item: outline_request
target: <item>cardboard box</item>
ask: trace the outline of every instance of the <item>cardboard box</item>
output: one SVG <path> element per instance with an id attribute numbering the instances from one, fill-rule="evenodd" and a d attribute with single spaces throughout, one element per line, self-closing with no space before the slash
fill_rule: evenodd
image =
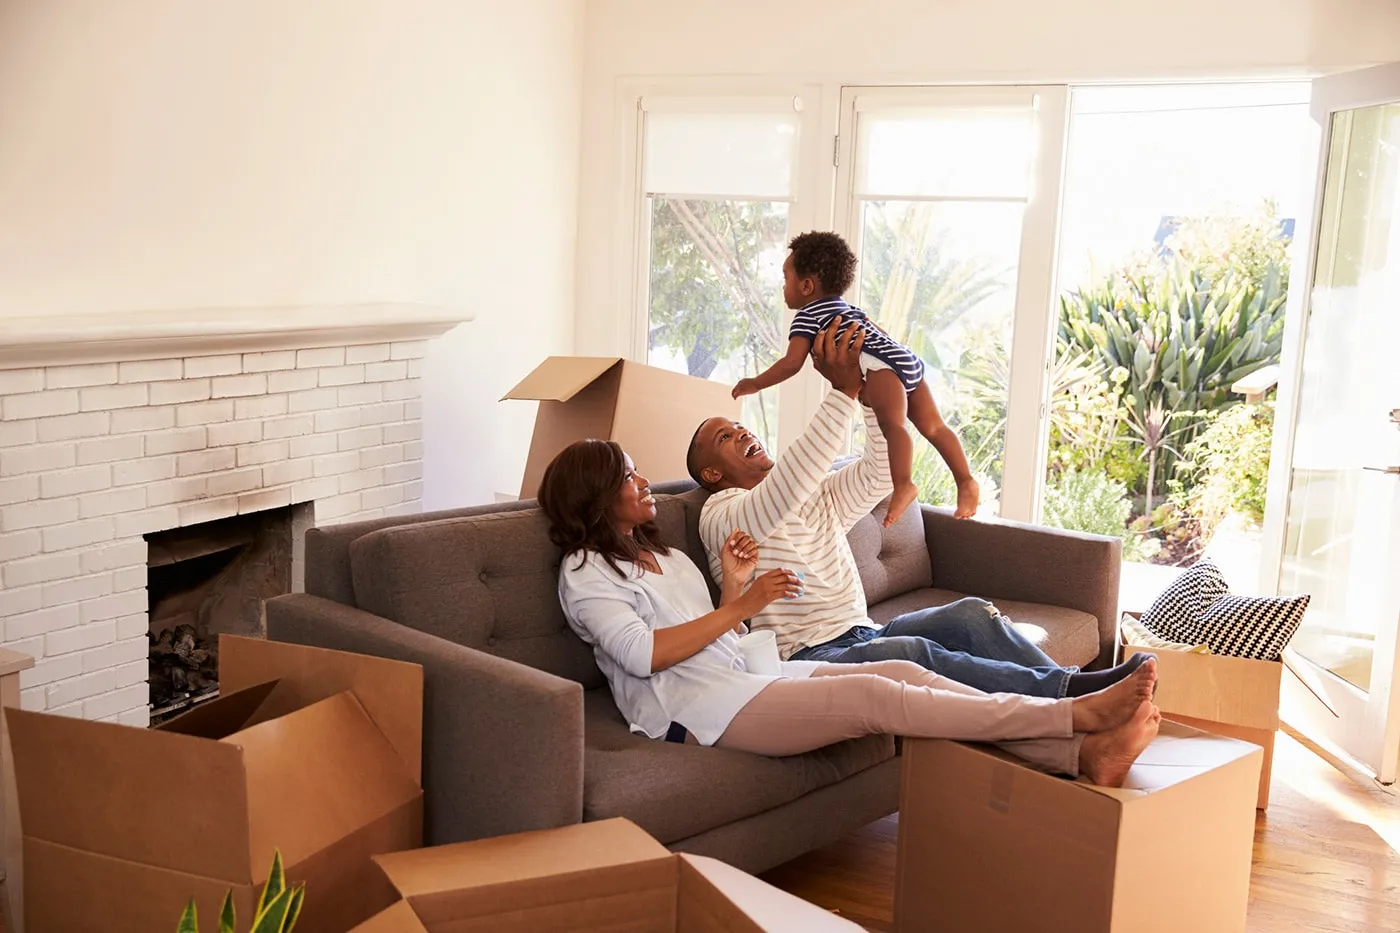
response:
<path id="1" fill-rule="evenodd" d="M 737 418 L 741 403 L 731 398 L 731 385 L 680 374 L 616 357 L 549 357 L 502 398 L 540 401 L 520 494 L 521 498 L 535 498 L 546 466 L 562 449 L 579 439 L 596 438 L 617 441 L 626 449 L 641 473 L 653 483 L 687 478 L 686 459 L 689 443 L 697 427 L 707 418 L 717 416 Z"/>
<path id="2" fill-rule="evenodd" d="M 858 933 L 861 927 L 783 892 L 731 866 L 709 858 L 673 854 L 629 820 L 613 819 L 375 858 L 404 900 L 355 929 L 354 933 L 601 933 L 774 933 Z"/>
<path id="3" fill-rule="evenodd" d="M 422 846 L 421 746 L 422 670 L 417 665 L 333 651 L 224 635 L 220 639 L 220 697 L 154 730 L 8 709 L 22 827 L 26 929 L 48 933 L 101 929 L 107 933 L 141 933 L 173 929 L 191 896 L 206 926 L 214 922 L 226 891 L 232 890 L 241 929 L 249 922 L 276 849 L 281 850 L 290 883 L 306 882 L 307 893 L 298 933 L 339 933 L 394 902 L 396 895 L 369 858 L 375 854 Z"/>
<path id="4" fill-rule="evenodd" d="M 1140 756 L 1123 788 L 1104 788 L 1045 774 L 994 748 L 955 742 L 905 739 L 895 902 L 896 929 L 910 933 L 937 930 L 941 933 L 1207 933 L 1244 930 L 1248 902 L 1255 812 L 1252 807 L 1262 752 L 1254 745 L 1164 721 L 1158 738 Z"/>
<path id="5" fill-rule="evenodd" d="M 1250 742 L 1262 748 L 1264 753 L 1257 795 L 1256 809 L 1264 810 L 1268 807 L 1275 740 L 1280 724 L 1279 711 L 1283 663 L 1131 645 L 1120 635 L 1123 658 L 1144 651 L 1158 657 L 1158 687 L 1155 702 L 1166 718 L 1210 732 Z"/>

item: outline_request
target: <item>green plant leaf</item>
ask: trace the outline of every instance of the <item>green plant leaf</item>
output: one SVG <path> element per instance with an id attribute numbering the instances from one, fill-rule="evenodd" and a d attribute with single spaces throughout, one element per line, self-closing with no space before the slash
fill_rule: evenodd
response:
<path id="1" fill-rule="evenodd" d="M 305 884 L 293 889 L 291 902 L 283 929 L 283 933 L 291 933 L 299 917 L 304 902 Z"/>
<path id="2" fill-rule="evenodd" d="M 234 904 L 231 890 L 226 894 L 221 911 L 219 925 L 220 933 L 235 933 L 236 923 L 236 918 Z"/>
<path id="3" fill-rule="evenodd" d="M 278 895 L 268 902 L 264 910 L 255 917 L 250 933 L 283 933 L 284 925 L 291 903 L 293 892 L 284 888 Z"/>
<path id="4" fill-rule="evenodd" d="M 285 879 L 280 850 L 275 850 L 273 861 L 267 882 L 261 894 L 254 912 L 256 927 L 256 918 L 260 917 L 266 910 L 268 905 L 285 890 Z"/>
<path id="5" fill-rule="evenodd" d="M 197 909 L 193 897 L 187 904 L 181 917 L 177 929 L 177 933 L 198 933 L 198 926 Z"/>

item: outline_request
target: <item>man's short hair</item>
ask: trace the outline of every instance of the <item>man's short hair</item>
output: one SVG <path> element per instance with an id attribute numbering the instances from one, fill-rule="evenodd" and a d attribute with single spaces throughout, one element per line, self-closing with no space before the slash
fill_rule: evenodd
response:
<path id="1" fill-rule="evenodd" d="M 705 464 L 700 462 L 700 452 L 699 435 L 710 419 L 706 419 L 696 428 L 689 445 L 686 460 L 686 464 L 689 475 L 699 486 L 709 489 L 709 485 L 702 479 L 702 474 Z"/>
<path id="2" fill-rule="evenodd" d="M 814 231 L 798 235 L 790 243 L 794 271 L 801 277 L 816 276 L 822 290 L 826 295 L 842 295 L 849 290 L 854 280 L 857 259 L 843 238 L 834 232 Z"/>

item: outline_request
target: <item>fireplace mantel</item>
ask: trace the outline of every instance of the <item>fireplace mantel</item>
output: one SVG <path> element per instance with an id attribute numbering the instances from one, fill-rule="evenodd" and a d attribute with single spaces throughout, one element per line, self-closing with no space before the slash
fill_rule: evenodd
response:
<path id="1" fill-rule="evenodd" d="M 431 339 L 474 317 L 465 309 L 406 303 L 379 303 L 375 304 L 152 311 L 0 319 L 0 370 L 82 363 L 96 363 L 305 348 Z"/>

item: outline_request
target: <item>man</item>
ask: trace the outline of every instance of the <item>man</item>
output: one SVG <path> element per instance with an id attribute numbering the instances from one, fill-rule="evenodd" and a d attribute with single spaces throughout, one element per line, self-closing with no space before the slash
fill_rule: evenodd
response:
<path id="1" fill-rule="evenodd" d="M 851 326 L 842 331 L 839 317 L 812 343 L 815 368 L 833 386 L 807 430 L 776 463 L 753 433 L 726 418 L 711 418 L 698 427 L 687 454 L 690 476 L 713 493 L 702 508 L 699 527 L 715 579 L 719 579 L 719 553 L 732 530 L 743 529 L 760 542 L 759 572 L 782 567 L 799 572 L 805 582 L 802 596 L 773 603 L 750 622 L 752 629 L 774 631 L 782 658 L 849 663 L 903 658 L 980 690 L 1052 697 L 1078 696 L 1104 689 L 1134 671 L 1146 655 L 1109 670 L 1089 673 L 1060 666 L 1018 633 L 993 605 L 976 597 L 904 615 L 879 628 L 868 619 L 864 593 L 845 534 L 891 492 L 886 445 L 873 412 L 863 410 L 868 441 L 860 459 L 832 473 L 829 466 L 841 451 L 864 384 L 858 362 L 865 333 Z"/>

